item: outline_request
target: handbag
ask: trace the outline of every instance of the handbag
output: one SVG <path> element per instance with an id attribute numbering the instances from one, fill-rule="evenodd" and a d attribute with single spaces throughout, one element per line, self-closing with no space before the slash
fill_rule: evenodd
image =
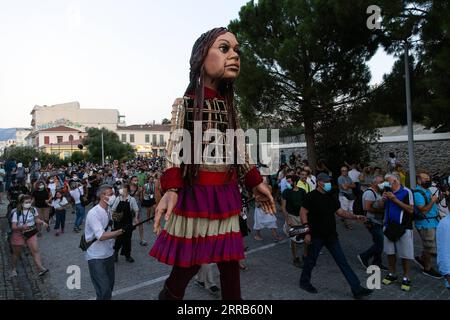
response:
<path id="1" fill-rule="evenodd" d="M 84 207 L 85 207 L 89 204 L 87 199 L 86 195 L 83 194 L 82 196 L 80 189 L 78 187 L 77 189 L 80 195 L 80 204 Z"/>
<path id="2" fill-rule="evenodd" d="M 83 233 L 80 239 L 79 247 L 83 252 L 87 251 L 90 246 L 95 242 L 97 241 L 97 238 L 95 238 L 92 240 L 88 242 L 89 241 L 86 241 L 85 233 Z M 106 233 L 108 228 L 109 227 L 112 225 L 112 221 L 110 221 L 104 230 Z"/>
<path id="3" fill-rule="evenodd" d="M 36 225 L 32 226 L 23 231 L 22 230 L 22 234 L 26 240 L 30 239 L 31 238 L 38 233 L 38 230 L 36 226 L 34 226 Z"/>
<path id="4" fill-rule="evenodd" d="M 399 240 L 404 234 L 406 230 L 404 226 L 400 224 L 393 222 L 389 222 L 387 227 L 385 228 L 384 233 L 384 234 L 390 241 L 395 242 Z"/>

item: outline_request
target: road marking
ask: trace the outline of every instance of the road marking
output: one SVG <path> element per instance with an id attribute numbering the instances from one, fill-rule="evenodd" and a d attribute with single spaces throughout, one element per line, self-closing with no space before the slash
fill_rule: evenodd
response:
<path id="1" fill-rule="evenodd" d="M 164 281 L 170 276 L 166 275 L 155 279 L 143 282 L 133 286 L 127 287 L 117 290 L 113 291 L 112 295 L 113 297 L 119 295 L 123 294 L 139 289 Z M 270 244 L 256 248 L 245 253 L 247 255 L 253 254 L 254 253 L 272 248 L 276 246 L 287 242 L 288 240 L 286 239 L 279 242 Z M 90 300 L 94 300 L 97 298 L 93 297 L 92 297 L 88 299 Z"/>

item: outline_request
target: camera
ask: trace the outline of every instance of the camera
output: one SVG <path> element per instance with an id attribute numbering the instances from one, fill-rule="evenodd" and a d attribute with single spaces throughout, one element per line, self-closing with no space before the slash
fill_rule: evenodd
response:
<path id="1" fill-rule="evenodd" d="M 289 229 L 288 232 L 289 237 L 295 242 L 298 243 L 303 243 L 304 241 L 304 237 L 308 234 L 310 233 L 310 229 L 308 225 L 297 225 L 299 226 L 294 226 Z"/>
<path id="2" fill-rule="evenodd" d="M 384 188 L 384 192 L 392 192 L 392 188 L 388 186 L 385 186 Z"/>

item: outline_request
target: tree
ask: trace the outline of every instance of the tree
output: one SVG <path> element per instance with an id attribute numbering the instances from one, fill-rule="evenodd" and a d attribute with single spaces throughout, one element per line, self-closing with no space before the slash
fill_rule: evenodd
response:
<path id="1" fill-rule="evenodd" d="M 17 163 L 23 163 L 25 167 L 26 166 L 36 157 L 40 157 L 42 155 L 37 150 L 32 147 L 11 146 L 7 148 L 6 148 L 4 153 L 2 157 L 2 159 L 6 160 L 11 158 L 15 159 Z"/>
<path id="2" fill-rule="evenodd" d="M 162 120 L 162 124 L 164 125 L 171 124 L 171 121 L 169 119 L 165 118 Z"/>
<path id="3" fill-rule="evenodd" d="M 105 159 L 116 160 L 116 159 L 120 161 L 125 160 L 131 159 L 135 157 L 135 152 L 133 148 L 129 143 L 125 144 L 120 141 L 119 136 L 115 132 L 108 130 L 104 128 L 100 129 L 95 128 L 91 128 L 87 130 L 88 136 L 84 139 L 83 144 L 86 146 L 93 161 L 99 163 L 102 161 L 102 152 L 101 135 L 103 131 L 104 143 L 104 153 Z"/>
<path id="4" fill-rule="evenodd" d="M 366 8 L 373 3 L 369 0 L 348 1 L 342 0 L 261 0 L 256 5 L 253 0 L 241 8 L 239 19 L 231 22 L 229 27 L 237 36 L 241 44 L 242 73 L 236 84 L 240 112 L 249 125 L 258 125 L 258 119 L 269 115 L 275 119 L 281 119 L 287 124 L 304 124 L 308 157 L 311 165 L 315 166 L 317 157 L 315 136 L 324 121 L 324 115 L 333 117 L 336 112 L 353 109 L 361 105 L 360 102 L 367 98 L 370 93 L 369 87 L 370 75 L 366 62 L 373 56 L 378 46 L 378 37 L 366 27 Z"/>

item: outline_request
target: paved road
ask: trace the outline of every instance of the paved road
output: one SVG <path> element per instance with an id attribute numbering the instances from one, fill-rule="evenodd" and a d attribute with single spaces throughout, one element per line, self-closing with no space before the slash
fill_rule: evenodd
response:
<path id="1" fill-rule="evenodd" d="M 243 299 L 267 300 L 274 299 L 288 300 L 305 299 L 338 300 L 352 299 L 349 287 L 327 250 L 324 250 L 313 273 L 312 283 L 318 288 L 319 294 L 311 295 L 299 289 L 298 284 L 301 270 L 293 266 L 291 262 L 290 251 L 287 239 L 277 243 L 272 240 L 268 230 L 263 230 L 264 241 L 255 241 L 252 235 L 246 238 L 245 242 L 249 249 L 245 263 L 249 266 L 249 270 L 240 273 Z M 69 211 L 67 218 L 66 234 L 54 237 L 54 232 L 46 233 L 39 239 L 44 265 L 50 269 L 50 273 L 42 280 L 52 291 L 57 293 L 56 298 L 71 300 L 90 299 L 95 297 L 84 255 L 78 247 L 80 235 L 72 232 L 74 217 Z M 145 236 L 149 244 L 148 248 L 139 246 L 137 232 L 134 233 L 132 243 L 132 255 L 137 262 L 129 264 L 122 257 L 116 265 L 116 278 L 114 298 L 126 300 L 156 299 L 164 281 L 170 271 L 170 267 L 162 264 L 147 255 L 155 238 L 151 231 L 151 225 L 145 225 Z M 429 278 L 421 274 L 414 264 L 412 274 L 413 287 L 410 293 L 401 292 L 399 285 L 383 286 L 372 295 L 371 299 L 385 299 L 389 300 L 408 299 L 428 299 L 432 300 L 439 299 L 446 300 L 450 299 L 450 293 L 444 286 L 442 281 Z M 338 222 L 338 230 L 343 248 L 349 262 L 364 284 L 368 276 L 357 260 L 355 255 L 371 244 L 370 237 L 363 225 L 354 223 L 354 230 L 350 231 L 343 228 L 342 224 Z M 202 300 L 217 299 L 203 289 L 196 286 L 193 280 L 186 291 L 186 299 Z M 68 289 L 67 280 L 70 275 L 67 271 L 68 267 L 73 265 L 81 267 L 81 289 Z M 416 233 L 416 252 L 420 251 L 421 247 Z M 282 218 L 278 214 L 278 223 L 281 235 Z M 215 267 L 218 282 L 218 271 Z M 19 270 L 19 275 L 25 270 Z M 47 294 L 39 297 L 46 298 Z"/>

